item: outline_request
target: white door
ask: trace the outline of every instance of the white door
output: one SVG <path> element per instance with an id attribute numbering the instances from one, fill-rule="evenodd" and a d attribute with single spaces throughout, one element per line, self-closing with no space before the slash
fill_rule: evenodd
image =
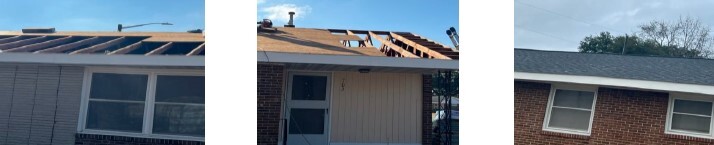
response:
<path id="1" fill-rule="evenodd" d="M 287 141 L 288 145 L 328 145 L 328 133 L 330 89 L 330 85 L 331 79 L 329 73 L 315 73 L 293 72 L 289 75 L 287 96 L 288 97 L 286 114 L 286 118 L 288 118 L 288 130 Z"/>

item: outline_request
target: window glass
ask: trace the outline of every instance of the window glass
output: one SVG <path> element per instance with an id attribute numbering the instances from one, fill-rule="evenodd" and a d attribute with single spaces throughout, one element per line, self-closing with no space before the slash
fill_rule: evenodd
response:
<path id="1" fill-rule="evenodd" d="M 326 90 L 327 76 L 317 76 L 297 75 L 293 75 L 292 86 L 292 100 L 325 100 L 326 94 Z"/>
<path id="2" fill-rule="evenodd" d="M 556 92 L 553 105 L 556 106 L 567 107 L 576 108 L 591 109 L 592 107 L 594 96 L 594 92 L 579 91 L 567 90 L 556 89 Z"/>
<path id="3" fill-rule="evenodd" d="M 694 101 L 686 100 L 682 100 L 676 99 L 674 103 L 674 112 L 683 113 L 693 114 L 711 116 L 712 108 L 712 103 L 710 102 Z"/>
<path id="4" fill-rule="evenodd" d="M 115 131 L 142 132 L 144 109 L 144 103 L 134 103 L 112 102 L 94 101 L 90 101 L 87 115 L 86 126 L 87 129 L 113 130 Z"/>
<path id="5" fill-rule="evenodd" d="M 700 133 L 709 133 L 711 117 L 705 117 L 688 115 L 678 114 L 673 114 L 672 117 L 672 122 L 671 127 L 672 129 L 688 131 Z"/>
<path id="6" fill-rule="evenodd" d="M 205 113 L 204 106 L 176 105 L 156 104 L 155 109 L 153 129 L 153 133 L 162 134 L 184 135 L 195 136 L 203 137 L 205 133 L 205 121 L 204 123 Z"/>
<path id="7" fill-rule="evenodd" d="M 144 101 L 146 96 L 146 92 L 147 86 L 148 75 L 124 74 L 100 73 L 92 73 L 92 79 L 90 93 L 90 98 L 95 99 L 123 100 L 140 101 Z"/>
<path id="8" fill-rule="evenodd" d="M 549 127 L 553 127 L 560 128 L 578 130 L 587 131 L 589 127 L 590 119 L 591 112 L 589 111 L 576 110 L 572 109 L 556 108 L 552 108 L 551 113 L 549 124 Z"/>
<path id="9" fill-rule="evenodd" d="M 289 134 L 324 134 L 325 116 L 325 109 L 291 109 L 290 117 Z"/>
<path id="10" fill-rule="evenodd" d="M 186 103 L 193 103 L 204 104 L 205 100 L 204 98 L 205 91 L 204 76 L 168 76 L 161 75 L 157 76 L 156 97 L 156 102 L 163 102 Z"/>

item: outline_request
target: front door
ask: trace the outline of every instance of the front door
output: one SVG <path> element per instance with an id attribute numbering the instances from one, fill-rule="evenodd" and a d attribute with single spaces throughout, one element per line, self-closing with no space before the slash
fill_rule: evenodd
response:
<path id="1" fill-rule="evenodd" d="M 286 117 L 288 120 L 288 130 L 287 141 L 288 145 L 328 145 L 328 134 L 330 86 L 330 77 L 329 73 L 314 73 L 294 72 L 289 75 L 287 96 L 288 98 L 287 104 Z"/>

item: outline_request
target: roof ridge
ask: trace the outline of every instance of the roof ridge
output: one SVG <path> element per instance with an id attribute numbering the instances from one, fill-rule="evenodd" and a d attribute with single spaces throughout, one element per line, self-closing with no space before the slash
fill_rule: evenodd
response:
<path id="1" fill-rule="evenodd" d="M 677 59 L 686 59 L 697 60 L 714 61 L 714 59 L 702 58 L 692 58 L 682 57 L 664 56 L 644 55 L 624 55 L 612 53 L 585 53 L 573 51 L 567 51 L 547 50 L 543 50 L 524 48 L 514 48 L 514 50 L 527 51 L 538 51 L 543 52 L 562 53 L 570 53 L 586 55 L 606 55 L 622 57 L 638 57 L 657 58 Z"/>

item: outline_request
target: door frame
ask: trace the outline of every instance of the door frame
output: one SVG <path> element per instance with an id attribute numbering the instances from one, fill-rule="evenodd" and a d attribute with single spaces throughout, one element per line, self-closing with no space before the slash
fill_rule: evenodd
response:
<path id="1" fill-rule="evenodd" d="M 283 101 L 281 109 L 281 114 L 280 129 L 278 134 L 279 138 L 278 144 L 281 145 L 286 141 L 289 130 L 288 129 L 289 119 L 288 122 L 282 120 L 288 119 L 288 114 L 290 113 L 288 104 L 291 98 L 292 84 L 292 76 L 297 74 L 298 75 L 302 74 L 307 75 L 316 75 L 327 76 L 327 88 L 328 92 L 326 97 L 327 105 L 326 125 L 326 129 L 327 143 L 330 144 L 331 142 L 331 127 L 332 105 L 332 99 L 334 87 L 334 71 L 322 71 L 300 70 L 286 69 L 284 77 L 284 90 Z M 287 130 L 288 132 L 284 132 Z"/>

